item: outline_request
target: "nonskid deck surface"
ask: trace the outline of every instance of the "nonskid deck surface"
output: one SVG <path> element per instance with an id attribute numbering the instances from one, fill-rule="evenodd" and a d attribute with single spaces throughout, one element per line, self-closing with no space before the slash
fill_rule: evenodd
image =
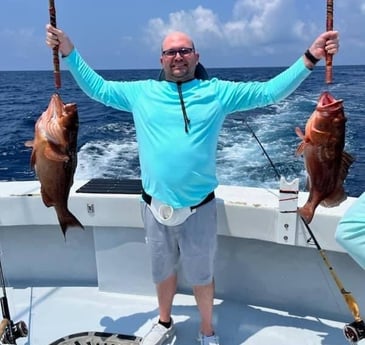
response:
<path id="1" fill-rule="evenodd" d="M 96 287 L 37 287 L 35 288 L 8 288 L 7 292 L 11 315 L 14 322 L 21 320 L 25 321 L 29 329 L 28 337 L 17 339 L 17 345 L 48 345 L 60 338 L 72 334 L 89 331 L 125 334 L 141 337 L 146 334 L 155 321 L 158 314 L 155 297 L 120 294 L 116 293 L 102 292 Z M 222 345 L 341 345 L 348 344 L 343 335 L 344 322 L 322 319 L 313 316 L 294 315 L 283 311 L 243 304 L 238 302 L 216 299 L 215 304 L 214 323 Z M 176 335 L 170 344 L 179 345 L 187 345 L 198 344 L 196 340 L 199 327 L 199 316 L 194 299 L 191 295 L 177 294 L 175 300 L 173 310 L 173 316 L 176 326 Z"/>

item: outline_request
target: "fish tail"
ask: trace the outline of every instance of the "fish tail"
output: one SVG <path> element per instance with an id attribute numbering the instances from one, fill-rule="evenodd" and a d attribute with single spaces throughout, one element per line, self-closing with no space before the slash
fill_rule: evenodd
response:
<path id="1" fill-rule="evenodd" d="M 59 215 L 58 216 L 59 223 L 64 237 L 66 237 L 66 233 L 69 228 L 73 228 L 75 227 L 79 228 L 84 229 L 84 227 L 80 222 L 70 211 L 66 210 L 66 211 Z"/>

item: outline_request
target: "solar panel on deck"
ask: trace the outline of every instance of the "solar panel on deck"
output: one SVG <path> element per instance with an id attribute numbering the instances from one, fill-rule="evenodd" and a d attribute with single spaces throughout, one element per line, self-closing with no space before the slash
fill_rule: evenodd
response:
<path id="1" fill-rule="evenodd" d="M 75 191 L 78 193 L 87 193 L 110 194 L 141 194 L 142 190 L 142 184 L 140 179 L 113 179 L 97 178 L 91 180 Z"/>

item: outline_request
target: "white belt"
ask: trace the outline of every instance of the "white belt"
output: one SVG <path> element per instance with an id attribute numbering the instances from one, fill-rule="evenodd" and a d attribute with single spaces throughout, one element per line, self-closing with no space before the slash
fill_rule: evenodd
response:
<path id="1" fill-rule="evenodd" d="M 155 198 L 152 197 L 150 206 L 147 204 L 155 218 L 158 222 L 164 225 L 169 226 L 176 226 L 181 224 L 185 222 L 187 218 L 196 212 L 196 208 L 192 209 L 191 207 L 187 207 L 175 209 L 171 206 L 167 204 L 161 202 Z"/>

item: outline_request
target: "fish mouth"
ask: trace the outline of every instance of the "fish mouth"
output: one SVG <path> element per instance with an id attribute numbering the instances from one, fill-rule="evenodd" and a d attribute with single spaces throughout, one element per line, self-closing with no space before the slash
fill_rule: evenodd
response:
<path id="1" fill-rule="evenodd" d="M 336 100 L 328 91 L 322 93 L 319 99 L 317 107 L 317 110 L 322 111 L 333 112 L 337 112 L 342 106 L 343 100 L 339 99 L 340 100 Z"/>
<path id="2" fill-rule="evenodd" d="M 325 106 L 334 103 L 336 101 L 334 97 L 328 92 L 323 92 L 321 96 L 320 97 L 318 104 L 321 106 Z"/>
<path id="3" fill-rule="evenodd" d="M 51 100 L 47 109 L 38 120 L 36 124 L 36 127 L 41 137 L 45 140 L 55 145 L 63 146 L 67 146 L 67 141 L 65 135 L 65 131 L 72 127 L 77 127 L 77 125 L 74 125 L 76 119 L 77 122 L 77 107 L 76 103 L 64 104 L 60 96 L 56 93 L 52 95 Z"/>
<path id="4" fill-rule="evenodd" d="M 53 118 L 57 119 L 55 118 L 61 117 L 66 115 L 70 115 L 74 114 L 77 110 L 77 106 L 76 103 L 69 103 L 65 104 L 58 93 L 54 93 L 52 96 L 48 109 L 52 109 L 53 111 Z"/>
<path id="5" fill-rule="evenodd" d="M 49 107 L 50 108 L 57 108 L 55 109 L 60 110 L 62 109 L 64 104 L 63 103 L 61 98 L 58 93 L 54 93 L 52 96 L 51 101 Z"/>

